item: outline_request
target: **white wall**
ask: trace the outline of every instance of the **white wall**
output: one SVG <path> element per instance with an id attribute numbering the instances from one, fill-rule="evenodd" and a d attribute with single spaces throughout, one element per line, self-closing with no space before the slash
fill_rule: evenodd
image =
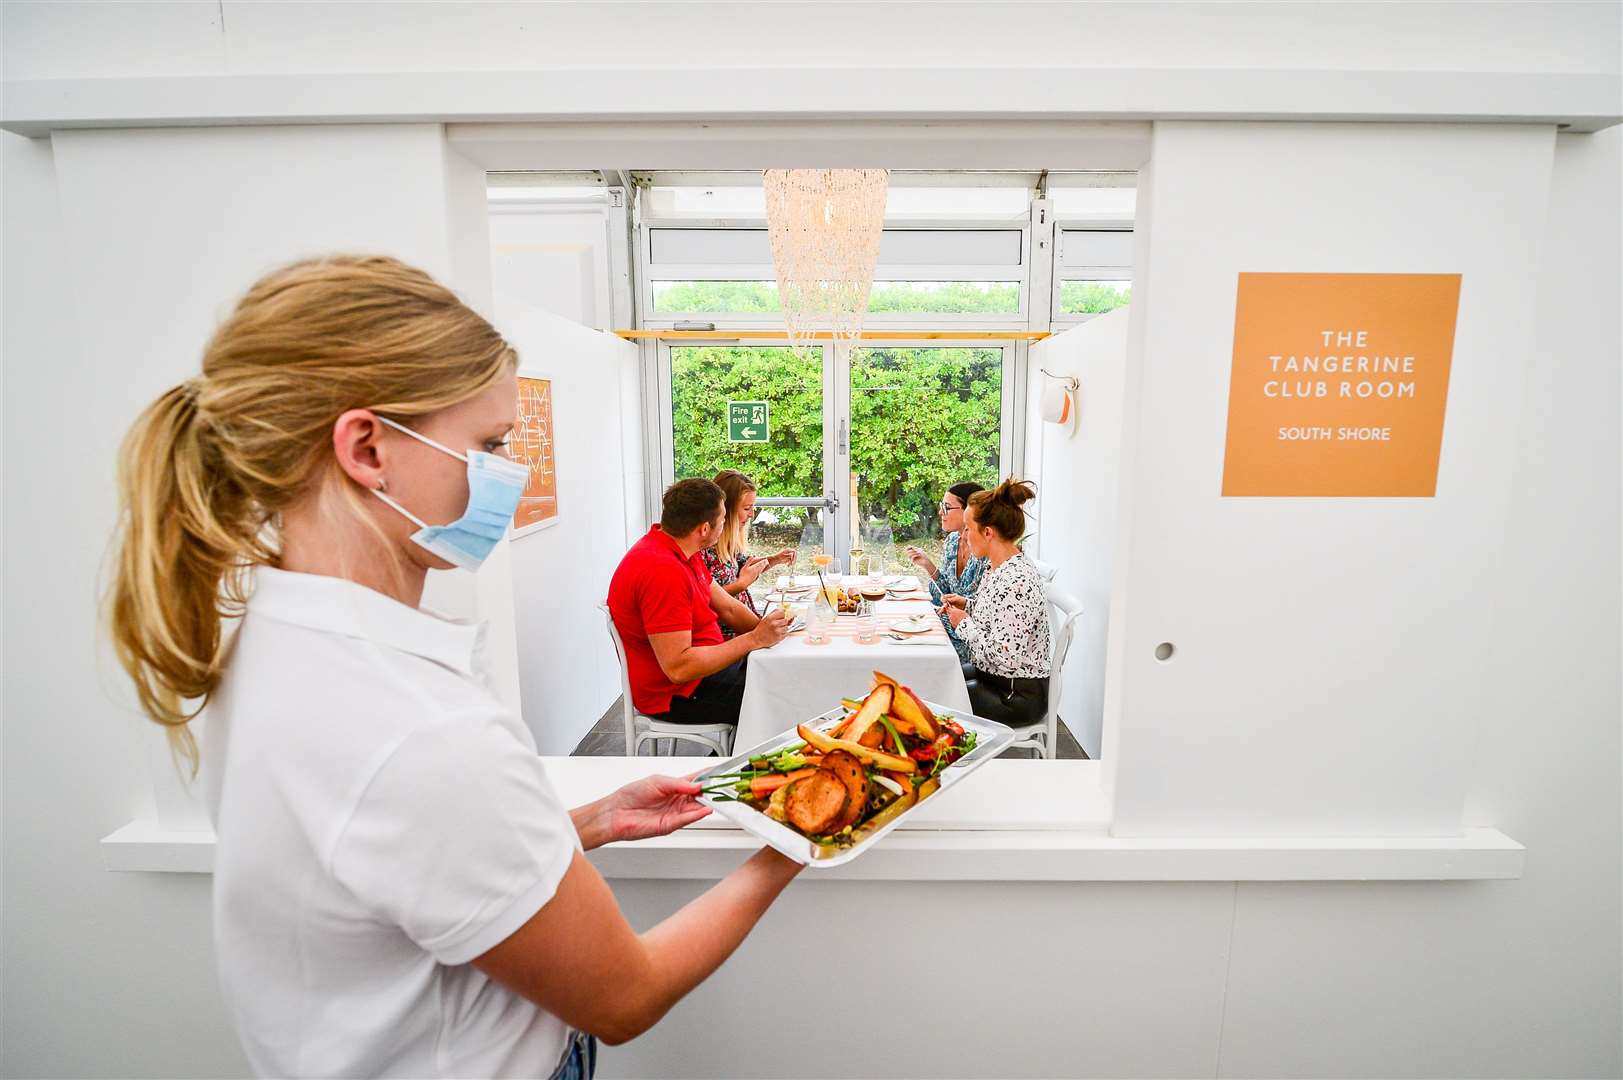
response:
<path id="1" fill-rule="evenodd" d="M 609 222 L 607 207 L 547 207 L 494 205 L 490 214 L 491 251 L 496 292 L 525 302 L 596 330 L 611 330 Z"/>
<path id="2" fill-rule="evenodd" d="M 558 522 L 510 541 L 523 715 L 544 755 L 568 755 L 620 694 L 620 669 L 596 606 L 606 598 L 609 579 L 624 552 L 625 513 L 621 383 L 626 369 L 636 370 L 637 351 L 634 345 L 501 294 L 496 301 L 496 325 L 521 353 L 521 372 L 553 379 L 554 444 L 557 452 Z"/>
<path id="3" fill-rule="evenodd" d="M 1532 127 L 1186 124 L 1156 126 L 1152 188 L 1140 195 L 1155 207 L 1144 274 L 1150 286 L 1144 349 L 1128 361 L 1142 371 L 1141 396 L 1128 406 L 1139 453 L 1124 493 L 1134 535 L 1119 555 L 1131 594 L 1123 630 L 1110 644 L 1123 651 L 1123 726 L 1116 758 L 1116 835 L 1457 835 L 1470 775 L 1472 721 L 1489 702 L 1492 688 L 1482 680 L 1513 474 L 1522 386 L 1535 326 L 1526 281 L 1541 261 L 1554 131 Z M 1250 270 L 1463 274 L 1435 498 L 1226 498 L 1221 495 L 1238 273 Z M 1177 650 L 1168 663 L 1154 656 L 1163 641 Z"/>
<path id="4" fill-rule="evenodd" d="M 217 5 L 176 2 L 111 5 L 14 1 L 5 5 L 5 67 L 8 80 L 164 75 L 617 68 L 722 69 L 780 65 L 787 68 L 921 67 L 1283 68 L 1518 72 L 1617 70 L 1618 12 L 1614 6 L 1577 2 L 1472 4 L 1468 14 L 1447 4 L 1271 4 L 1266 12 L 1242 3 L 1106 3 L 954 4 L 948 25 L 934 22 L 915 3 L 866 3 L 858 33 L 818 3 L 639 3 L 434 5 L 346 3 L 314 5 L 225 2 Z M 761 109 L 770 107 L 771 87 L 759 87 Z"/>
<path id="5" fill-rule="evenodd" d="M 1041 559 L 1057 568 L 1055 583 L 1080 599 L 1082 606 L 1062 678 L 1061 717 L 1091 759 L 1103 756 L 1102 740 L 1106 650 L 1114 573 L 1123 414 L 1130 311 L 1124 307 L 1032 345 L 1027 386 L 1040 395 L 1045 369 L 1055 376 L 1075 376 L 1079 381 L 1074 422 L 1064 426 L 1040 422 L 1028 431 L 1028 442 L 1040 440 L 1038 541 Z"/>

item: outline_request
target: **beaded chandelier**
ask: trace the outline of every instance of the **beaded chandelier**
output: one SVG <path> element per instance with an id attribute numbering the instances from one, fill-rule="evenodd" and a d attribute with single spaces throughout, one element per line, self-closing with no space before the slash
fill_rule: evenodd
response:
<path id="1" fill-rule="evenodd" d="M 819 330 L 828 330 L 834 341 L 852 345 L 860 336 L 878 256 L 888 188 L 888 169 L 770 169 L 763 173 L 768 231 L 782 309 L 790 342 L 800 348 Z"/>

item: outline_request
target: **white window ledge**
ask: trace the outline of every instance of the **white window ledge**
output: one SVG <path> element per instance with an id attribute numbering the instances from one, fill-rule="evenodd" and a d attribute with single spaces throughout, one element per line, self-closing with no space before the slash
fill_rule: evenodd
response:
<path id="1" fill-rule="evenodd" d="M 1525 848 L 1494 828 L 1466 828 L 1460 836 L 1433 838 L 1121 838 L 1108 835 L 1108 806 L 1098 789 L 1098 762 L 991 762 L 935 806 L 924 805 L 907 828 L 898 828 L 873 852 L 839 869 L 807 871 L 800 880 L 1189 881 L 1329 881 L 1514 879 L 1522 876 Z M 760 845 L 758 840 L 716 817 L 665 838 L 601 847 L 590 856 L 606 878 L 718 880 Z M 169 830 L 152 821 L 135 821 L 101 840 L 105 867 L 111 871 L 211 872 L 215 839 L 211 832 Z M 566 805 L 580 805 L 635 778 L 659 771 L 680 774 L 705 767 L 703 758 L 559 758 L 547 760 L 548 772 Z"/>

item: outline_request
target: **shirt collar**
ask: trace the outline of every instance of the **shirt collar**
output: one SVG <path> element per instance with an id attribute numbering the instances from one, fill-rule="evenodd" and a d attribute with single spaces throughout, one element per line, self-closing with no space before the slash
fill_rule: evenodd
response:
<path id="1" fill-rule="evenodd" d="M 486 634 L 484 624 L 447 618 L 424 609 L 411 608 L 374 590 L 342 578 L 284 571 L 264 565 L 254 569 L 254 590 L 248 606 L 251 613 L 296 626 L 371 642 L 432 661 L 474 680 L 481 679 L 481 657 Z"/>
<path id="2" fill-rule="evenodd" d="M 686 563 L 692 563 L 695 559 L 702 558 L 703 552 L 698 552 L 693 556 L 687 555 L 675 539 L 663 532 L 662 528 L 656 522 L 650 529 L 650 535 L 656 537 L 658 542 L 670 550 L 677 558 Z"/>

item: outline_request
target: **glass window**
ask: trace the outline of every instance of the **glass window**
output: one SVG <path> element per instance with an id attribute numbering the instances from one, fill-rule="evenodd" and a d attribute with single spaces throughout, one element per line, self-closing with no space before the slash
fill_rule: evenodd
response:
<path id="1" fill-rule="evenodd" d="M 772 281 L 653 281 L 651 285 L 654 314 L 668 315 L 716 313 L 720 314 L 776 312 L 780 310 L 776 284 Z"/>
<path id="2" fill-rule="evenodd" d="M 745 546 L 749 555 L 766 557 L 786 548 L 795 550 L 795 561 L 788 567 L 775 567 L 752 586 L 751 591 L 760 600 L 775 587 L 778 578 L 784 575 L 812 575 L 818 571 L 812 556 L 825 551 L 824 507 L 782 506 L 763 505 L 758 501 L 756 518 L 751 527 Z"/>
<path id="3" fill-rule="evenodd" d="M 1136 187 L 1056 187 L 1050 189 L 1049 197 L 1053 204 L 1055 218 L 1061 221 L 1080 220 L 1131 221 L 1136 215 Z"/>
<path id="4" fill-rule="evenodd" d="M 939 563 L 943 538 L 936 508 L 948 486 L 967 480 L 993 487 L 1000 474 L 1001 400 L 1004 351 L 1000 348 L 905 347 L 901 348 L 857 348 L 851 355 L 850 453 L 853 493 L 852 546 L 885 558 L 893 571 L 908 566 L 902 550 L 909 544 L 921 546 Z"/>
<path id="5" fill-rule="evenodd" d="M 870 292 L 869 312 L 880 314 L 933 314 L 966 313 L 1019 314 L 1020 308 L 1020 282 L 952 281 L 875 281 Z M 775 281 L 656 281 L 652 283 L 653 309 L 656 315 L 773 313 L 781 310 Z"/>
<path id="6" fill-rule="evenodd" d="M 1022 184 L 992 187 L 910 187 L 896 183 L 894 178 L 887 192 L 886 218 L 971 219 L 1025 218 L 1029 211 L 1030 189 Z M 725 186 L 652 186 L 646 195 L 649 217 L 765 219 L 765 194 L 757 176 L 751 185 Z"/>
<path id="7" fill-rule="evenodd" d="M 799 353 L 785 346 L 715 345 L 670 348 L 673 464 L 675 477 L 712 477 L 724 468 L 736 468 L 750 475 L 758 484 L 758 496 L 819 497 L 824 493 L 823 460 L 823 393 L 821 348 L 811 348 Z M 728 401 L 765 401 L 768 406 L 768 442 L 729 442 Z"/>
<path id="8" fill-rule="evenodd" d="M 1065 314 L 1100 314 L 1128 305 L 1131 298 L 1131 281 L 1074 280 L 1061 282 L 1060 293 L 1060 313 Z"/>
<path id="9" fill-rule="evenodd" d="M 1101 315 L 1127 305 L 1133 300 L 1133 283 L 1129 281 L 1060 281 L 1060 315 Z"/>

